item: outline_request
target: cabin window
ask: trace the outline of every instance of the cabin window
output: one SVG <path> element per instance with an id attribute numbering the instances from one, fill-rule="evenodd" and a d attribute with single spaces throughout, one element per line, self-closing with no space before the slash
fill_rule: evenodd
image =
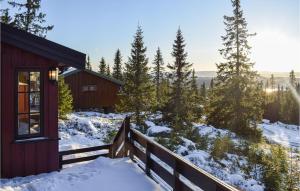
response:
<path id="1" fill-rule="evenodd" d="M 84 85 L 86 86 L 82 86 L 82 92 L 95 91 L 97 90 L 97 86 L 95 85 Z"/>
<path id="2" fill-rule="evenodd" d="M 41 97 L 41 73 L 38 71 L 18 71 L 17 76 L 18 81 L 17 90 L 17 138 L 27 138 L 39 136 L 41 135 L 41 102 L 42 104 Z"/>

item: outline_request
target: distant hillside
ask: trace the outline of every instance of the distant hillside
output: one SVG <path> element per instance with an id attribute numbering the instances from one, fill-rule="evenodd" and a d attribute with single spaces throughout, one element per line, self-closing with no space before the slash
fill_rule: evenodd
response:
<path id="1" fill-rule="evenodd" d="M 289 72 L 276 72 L 262 71 L 257 72 L 263 77 L 269 78 L 273 73 L 274 77 L 289 77 Z M 216 71 L 196 71 L 196 75 L 199 77 L 215 77 L 216 75 Z M 295 72 L 296 77 L 299 78 L 300 78 L 300 72 Z"/>
<path id="2" fill-rule="evenodd" d="M 261 75 L 260 81 L 261 79 L 265 84 L 267 79 L 270 79 L 272 73 L 273 75 L 274 73 L 276 87 L 279 83 L 280 86 L 286 86 L 287 83 L 289 79 L 289 72 L 271 72 L 263 71 L 258 73 Z M 196 71 L 197 80 L 197 84 L 200 85 L 205 81 L 206 87 L 209 87 L 210 82 L 213 77 L 216 77 L 216 71 Z M 297 80 L 298 81 L 300 82 L 300 72 L 295 72 Z"/>

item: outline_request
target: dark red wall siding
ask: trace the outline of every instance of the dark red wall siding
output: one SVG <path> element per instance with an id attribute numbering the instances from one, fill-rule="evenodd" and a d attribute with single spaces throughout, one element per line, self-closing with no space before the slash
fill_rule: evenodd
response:
<path id="1" fill-rule="evenodd" d="M 1 73 L 2 92 L 1 101 L 2 102 L 1 115 L 1 176 L 8 178 L 18 176 L 23 176 L 58 170 L 59 166 L 58 153 L 58 138 L 57 91 L 57 85 L 48 81 L 48 71 L 50 67 L 56 67 L 57 63 L 39 56 L 12 46 L 2 43 L 1 46 L 1 64 L 2 68 Z M 15 119 L 15 109 L 16 105 L 15 94 L 15 70 L 21 68 L 19 69 L 33 68 L 41 70 L 44 83 L 44 104 L 43 110 L 44 114 L 44 136 L 49 139 L 35 142 L 29 142 L 15 143 L 15 130 L 17 123 Z"/>
<path id="2" fill-rule="evenodd" d="M 69 86 L 73 95 L 74 109 L 102 108 L 104 107 L 109 108 L 114 108 L 116 103 L 119 101 L 118 94 L 119 89 L 120 85 L 117 84 L 105 79 L 91 74 L 84 71 L 79 72 L 69 76 L 65 77 L 65 81 Z M 86 85 L 97 85 L 97 91 L 83 92 L 82 87 Z"/>

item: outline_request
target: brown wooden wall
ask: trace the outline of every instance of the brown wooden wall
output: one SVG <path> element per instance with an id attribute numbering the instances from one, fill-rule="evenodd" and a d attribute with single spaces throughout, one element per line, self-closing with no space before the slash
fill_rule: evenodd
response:
<path id="1" fill-rule="evenodd" d="M 1 46 L 1 84 L 2 92 L 1 99 L 2 105 L 1 112 L 1 177 L 5 177 L 8 178 L 18 176 L 25 176 L 27 175 L 53 171 L 59 169 L 58 146 L 58 126 L 57 103 L 57 85 L 48 81 L 48 73 L 49 67 L 54 67 L 58 65 L 55 62 L 22 50 L 18 48 L 2 43 Z M 17 143 L 15 139 L 15 128 L 17 127 L 16 114 L 16 102 L 15 98 L 16 90 L 16 69 L 25 69 L 27 68 L 32 68 L 41 70 L 41 76 L 43 76 L 44 85 L 43 88 L 44 96 L 43 100 L 44 107 L 42 111 L 44 114 L 44 122 L 42 123 L 44 130 L 44 137 L 49 138 L 41 141 Z"/>
<path id="2" fill-rule="evenodd" d="M 69 86 L 71 90 L 73 97 L 74 109 L 78 110 L 83 109 L 96 108 L 100 109 L 105 108 L 114 109 L 115 105 L 119 100 L 117 95 L 119 91 L 120 85 L 117 84 L 105 79 L 95 75 L 89 73 L 84 71 L 81 71 L 74 74 L 65 77 L 65 81 Z M 97 91 L 89 91 L 83 92 L 82 87 L 88 85 L 97 85 Z"/>

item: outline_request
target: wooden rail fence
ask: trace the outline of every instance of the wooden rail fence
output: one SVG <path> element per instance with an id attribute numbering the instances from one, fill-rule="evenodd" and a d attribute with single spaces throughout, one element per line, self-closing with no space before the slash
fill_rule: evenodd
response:
<path id="1" fill-rule="evenodd" d="M 153 141 L 138 131 L 130 128 L 130 118 L 126 117 L 121 126 L 112 143 L 113 144 L 108 145 L 86 148 L 60 152 L 60 166 L 67 164 L 92 160 L 100 156 L 103 156 L 113 158 L 130 157 L 133 161 L 137 162 L 149 177 L 153 178 L 158 177 L 162 180 L 175 191 L 190 191 L 194 190 L 213 191 L 238 191 L 237 189 L 229 185 L 191 163 L 180 156 L 170 151 L 164 147 Z M 94 151 L 98 151 L 99 150 L 108 150 L 107 153 L 72 159 L 63 159 L 63 156 L 68 155 Z"/>

